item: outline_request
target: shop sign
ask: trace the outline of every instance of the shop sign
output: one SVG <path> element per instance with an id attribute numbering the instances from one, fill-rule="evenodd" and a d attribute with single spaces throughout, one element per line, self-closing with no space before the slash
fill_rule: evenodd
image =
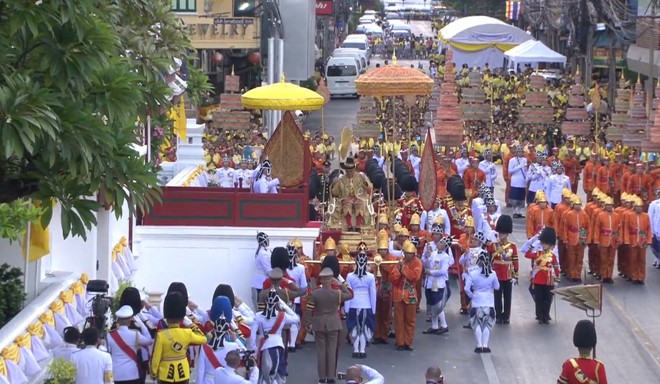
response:
<path id="1" fill-rule="evenodd" d="M 329 16 L 333 15 L 333 1 L 321 1 L 317 0 L 316 3 L 316 15 Z"/>

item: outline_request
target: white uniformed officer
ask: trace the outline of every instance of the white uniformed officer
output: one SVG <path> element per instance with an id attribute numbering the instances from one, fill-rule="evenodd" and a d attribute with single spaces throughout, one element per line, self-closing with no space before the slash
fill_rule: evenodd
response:
<path id="1" fill-rule="evenodd" d="M 236 185 L 240 188 L 251 188 L 252 180 L 252 170 L 248 169 L 248 163 L 246 159 L 243 159 L 240 164 L 240 169 L 237 169 L 234 174 L 234 185 Z"/>
<path id="2" fill-rule="evenodd" d="M 79 350 L 78 344 L 80 341 L 80 331 L 75 327 L 66 327 L 63 332 L 63 336 L 64 344 L 58 346 L 52 350 L 53 359 L 63 358 L 71 362 L 71 355 L 75 352 Z"/>
<path id="3" fill-rule="evenodd" d="M 278 178 L 272 180 L 271 174 L 272 168 L 271 164 L 269 160 L 265 160 L 262 164 L 258 174 L 255 180 L 254 189 L 254 193 L 277 194 L 277 187 L 281 184 Z"/>
<path id="4" fill-rule="evenodd" d="M 76 384 L 110 384 L 114 383 L 112 361 L 110 354 L 101 351 L 97 348 L 100 343 L 99 331 L 95 328 L 91 327 L 86 329 L 82 332 L 82 338 L 85 345 L 85 348 L 73 353 L 71 359 L 76 368 Z"/>
<path id="5" fill-rule="evenodd" d="M 115 384 L 140 384 L 141 377 L 146 377 L 146 370 L 142 375 L 138 367 L 138 363 L 147 362 L 149 356 L 144 356 L 140 359 L 138 355 L 139 346 L 147 347 L 151 345 L 153 341 L 147 328 L 137 315 L 134 319 L 135 323 L 140 329 L 139 331 L 134 329 L 128 329 L 134 314 L 133 309 L 127 305 L 123 305 L 116 313 L 118 328 L 109 333 L 107 339 L 107 347 L 112 359 L 114 378 L 116 379 Z M 140 354 L 144 351 L 140 349 Z"/>
<path id="6" fill-rule="evenodd" d="M 229 167 L 231 160 L 229 157 L 224 157 L 222 163 L 222 167 L 216 171 L 216 176 L 219 187 L 224 188 L 234 188 L 234 178 L 235 170 Z"/>

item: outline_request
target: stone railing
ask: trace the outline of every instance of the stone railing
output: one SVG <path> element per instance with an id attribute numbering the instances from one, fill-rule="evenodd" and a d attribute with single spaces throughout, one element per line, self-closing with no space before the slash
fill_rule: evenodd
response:
<path id="1" fill-rule="evenodd" d="M 39 382 L 46 372 L 48 363 L 51 359 L 50 350 L 63 343 L 61 336 L 63 329 L 69 326 L 83 326 L 87 313 L 87 305 L 86 285 L 89 279 L 86 273 L 77 279 L 70 273 L 63 273 L 49 278 L 53 282 L 44 291 L 28 304 L 25 308 L 0 330 L 0 383 L 8 382 L 12 384 L 21 384 L 31 382 Z"/>

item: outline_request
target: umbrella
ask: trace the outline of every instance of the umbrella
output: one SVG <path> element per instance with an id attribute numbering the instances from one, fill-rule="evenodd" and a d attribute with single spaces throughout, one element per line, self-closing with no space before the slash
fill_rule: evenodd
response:
<path id="1" fill-rule="evenodd" d="M 300 110 L 304 111 L 317 110 L 323 107 L 325 100 L 323 96 L 316 92 L 292 83 L 286 83 L 283 76 L 281 82 L 255 88 L 245 93 L 241 97 L 241 102 L 245 108 L 250 109 L 275 110 Z"/>
<path id="2" fill-rule="evenodd" d="M 354 81 L 358 92 L 362 96 L 426 96 L 431 94 L 435 82 L 428 76 L 420 70 L 414 68 L 397 66 L 396 59 L 393 59 L 393 65 L 385 66 L 371 70 L 363 74 Z"/>

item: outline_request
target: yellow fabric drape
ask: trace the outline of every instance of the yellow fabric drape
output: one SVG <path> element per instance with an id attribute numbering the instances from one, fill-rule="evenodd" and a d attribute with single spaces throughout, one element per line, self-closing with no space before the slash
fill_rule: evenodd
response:
<path id="1" fill-rule="evenodd" d="M 5 376 L 3 377 L 8 377 L 8 374 L 4 358 L 0 358 L 0 375 Z"/>
<path id="2" fill-rule="evenodd" d="M 128 239 L 124 236 L 122 236 L 120 240 L 120 244 L 124 247 L 128 246 Z M 201 166 L 200 167 L 201 169 Z"/>
<path id="3" fill-rule="evenodd" d="M 481 44 L 468 44 L 462 43 L 450 42 L 451 46 L 463 51 L 472 52 L 479 51 L 490 47 L 494 47 L 504 52 L 517 46 L 518 45 L 510 44 L 487 43 Z"/>
<path id="4" fill-rule="evenodd" d="M 82 281 L 78 280 L 70 286 L 70 288 L 72 291 L 74 295 L 84 295 L 85 293 L 85 289 L 83 285 Z"/>
<path id="5" fill-rule="evenodd" d="M 64 313 L 64 305 L 63 301 L 58 299 L 59 300 L 55 300 L 50 306 L 50 309 L 55 313 Z"/>
<path id="6" fill-rule="evenodd" d="M 81 282 L 85 285 L 90 281 L 89 277 L 87 273 L 82 273 L 80 279 Z"/>
<path id="7" fill-rule="evenodd" d="M 112 251 L 112 261 L 116 261 L 117 257 L 121 254 L 123 253 L 123 248 L 120 243 L 119 243 L 115 245 Z"/>
<path id="8" fill-rule="evenodd" d="M 28 332 L 19 336 L 15 339 L 15 342 L 19 347 L 24 348 L 31 348 L 31 336 Z"/>
<path id="9" fill-rule="evenodd" d="M 48 228 L 44 228 L 41 224 L 41 216 L 34 223 L 30 223 L 30 228 L 29 233 L 30 237 L 29 246 L 27 240 L 28 234 L 24 235 L 23 248 L 23 256 L 28 258 L 29 262 L 33 262 L 49 254 L 50 252 L 50 234 Z M 34 207 L 38 207 L 42 204 L 39 202 L 34 202 Z"/>
<path id="10" fill-rule="evenodd" d="M 2 350 L 1 354 L 5 359 L 10 360 L 17 364 L 19 363 L 20 359 L 19 347 L 16 343 L 12 343 L 12 344 Z"/>
<path id="11" fill-rule="evenodd" d="M 61 301 L 65 304 L 69 304 L 74 302 L 74 295 L 72 291 L 73 290 L 68 289 L 67 290 L 61 291 L 59 297 Z"/>
<path id="12" fill-rule="evenodd" d="M 49 310 L 40 315 L 39 319 L 43 324 L 47 324 L 53 327 L 55 326 L 54 315 L 53 310 Z"/>
<path id="13" fill-rule="evenodd" d="M 27 327 L 27 331 L 28 331 L 30 335 L 40 337 L 38 338 L 43 338 L 44 334 L 44 330 L 43 325 L 42 323 L 37 321 L 31 324 Z"/>
<path id="14" fill-rule="evenodd" d="M 174 122 L 173 129 L 173 133 L 182 140 L 186 140 L 187 136 L 187 122 L 184 101 L 184 97 L 182 96 L 178 104 L 171 108 L 169 113 L 168 118 Z"/>

